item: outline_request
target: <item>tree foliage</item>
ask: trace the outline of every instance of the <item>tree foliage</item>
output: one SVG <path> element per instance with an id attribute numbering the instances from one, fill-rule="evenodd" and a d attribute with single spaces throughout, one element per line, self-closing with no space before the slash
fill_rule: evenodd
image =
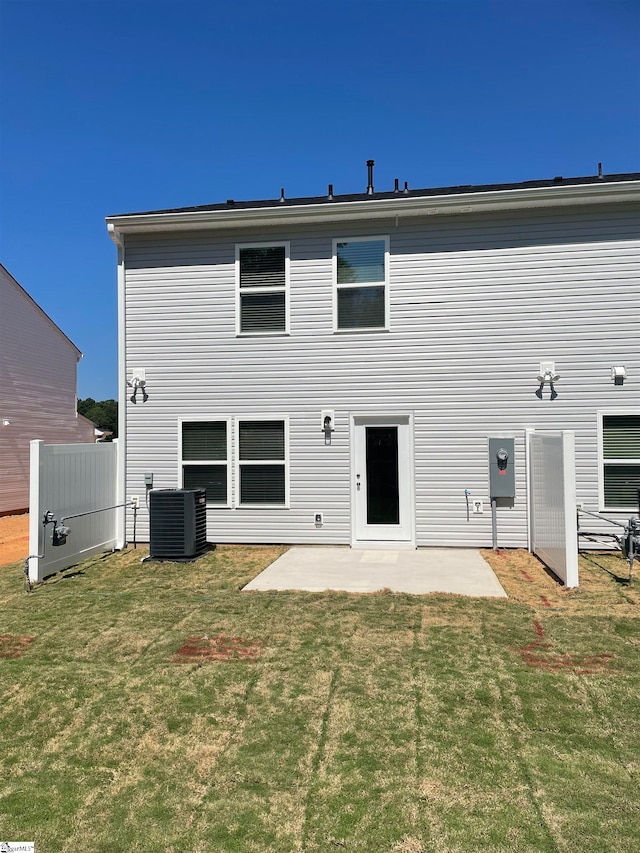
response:
<path id="1" fill-rule="evenodd" d="M 77 407 L 77 412 L 92 421 L 102 430 L 111 431 L 115 439 L 118 434 L 118 404 L 116 400 L 112 399 L 101 401 L 96 401 L 92 398 L 87 398 L 83 400 L 78 400 Z"/>

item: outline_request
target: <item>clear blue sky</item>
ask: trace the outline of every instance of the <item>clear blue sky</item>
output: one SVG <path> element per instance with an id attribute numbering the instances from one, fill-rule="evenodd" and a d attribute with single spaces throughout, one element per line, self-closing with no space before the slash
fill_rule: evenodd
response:
<path id="1" fill-rule="evenodd" d="M 0 0 L 0 260 L 85 354 L 79 368 L 79 397 L 117 397 L 116 253 L 103 224 L 107 214 L 225 201 L 277 197 L 283 185 L 289 197 L 322 194 L 330 181 L 338 193 L 365 191 L 367 158 L 376 159 L 375 188 L 391 190 L 395 176 L 415 187 L 484 183 L 595 174 L 599 160 L 608 173 L 640 171 L 640 4 L 634 0 L 261 0 L 156 2 L 152 0 L 48 0 Z"/>

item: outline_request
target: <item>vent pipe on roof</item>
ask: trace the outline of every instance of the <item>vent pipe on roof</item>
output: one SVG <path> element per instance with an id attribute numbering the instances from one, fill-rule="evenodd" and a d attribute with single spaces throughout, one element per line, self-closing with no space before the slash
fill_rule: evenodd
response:
<path id="1" fill-rule="evenodd" d="M 408 183 L 406 180 L 404 183 L 404 188 L 403 192 L 404 194 L 408 194 L 409 192 Z"/>
<path id="2" fill-rule="evenodd" d="M 598 178 L 602 180 L 603 176 L 602 162 L 598 162 Z"/>
<path id="3" fill-rule="evenodd" d="M 368 178 L 367 195 L 374 195 L 373 176 L 373 169 L 375 161 L 373 160 L 367 160 L 366 163 L 368 170 Z"/>
<path id="4" fill-rule="evenodd" d="M 284 203 L 286 201 L 285 196 L 285 192 L 284 188 L 281 188 L 281 193 L 279 201 L 280 203 Z"/>
<path id="5" fill-rule="evenodd" d="M 394 184 L 394 188 L 393 192 L 395 193 L 399 193 L 399 179 L 397 178 L 395 178 Z"/>
<path id="6" fill-rule="evenodd" d="M 333 184 L 328 184 L 328 192 L 327 197 L 329 200 L 333 200 Z"/>

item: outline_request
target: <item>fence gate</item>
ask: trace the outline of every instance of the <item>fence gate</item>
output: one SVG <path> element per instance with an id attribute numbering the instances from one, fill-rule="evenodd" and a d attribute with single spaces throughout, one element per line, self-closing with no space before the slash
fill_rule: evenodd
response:
<path id="1" fill-rule="evenodd" d="M 569 587 L 578 587 L 578 556 L 575 474 L 575 440 L 573 431 L 551 432 L 531 432 L 529 434 L 529 493 L 530 515 L 530 549 Z"/>
<path id="2" fill-rule="evenodd" d="M 30 543 L 29 580 L 38 581 L 96 554 L 116 547 L 119 519 L 117 509 L 95 512 L 122 503 L 117 492 L 117 464 L 118 442 L 91 444 L 45 445 L 43 441 L 35 440 L 31 442 L 30 473 Z M 70 532 L 64 544 L 53 546 L 53 525 L 42 525 L 45 512 L 51 512 L 57 521 L 79 514 L 84 514 L 67 522 Z"/>

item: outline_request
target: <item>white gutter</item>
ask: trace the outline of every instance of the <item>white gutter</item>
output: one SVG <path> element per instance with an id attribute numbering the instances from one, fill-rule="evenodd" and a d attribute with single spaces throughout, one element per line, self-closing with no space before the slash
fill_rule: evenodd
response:
<path id="1" fill-rule="evenodd" d="M 123 237 L 112 224 L 108 223 L 107 229 L 110 237 L 116 245 L 117 249 L 118 326 L 118 426 L 117 479 L 117 504 L 126 504 L 126 345 L 125 337 L 126 333 L 125 314 L 125 249 Z M 126 544 L 126 506 L 120 506 L 116 511 L 117 516 L 116 529 L 116 549 L 122 549 Z"/>
<path id="2" fill-rule="evenodd" d="M 239 208 L 227 207 L 221 210 L 206 210 L 132 214 L 107 217 L 107 224 L 111 233 L 127 234 L 149 232 L 262 226 L 267 225 L 296 224 L 441 214 L 463 214 L 497 210 L 555 207 L 596 203 L 602 204 L 640 201 L 640 181 L 624 181 L 608 183 L 604 181 L 598 183 L 461 193 L 436 196 L 414 196 L 401 194 L 397 197 L 375 200 L 325 202 L 262 208 Z"/>

